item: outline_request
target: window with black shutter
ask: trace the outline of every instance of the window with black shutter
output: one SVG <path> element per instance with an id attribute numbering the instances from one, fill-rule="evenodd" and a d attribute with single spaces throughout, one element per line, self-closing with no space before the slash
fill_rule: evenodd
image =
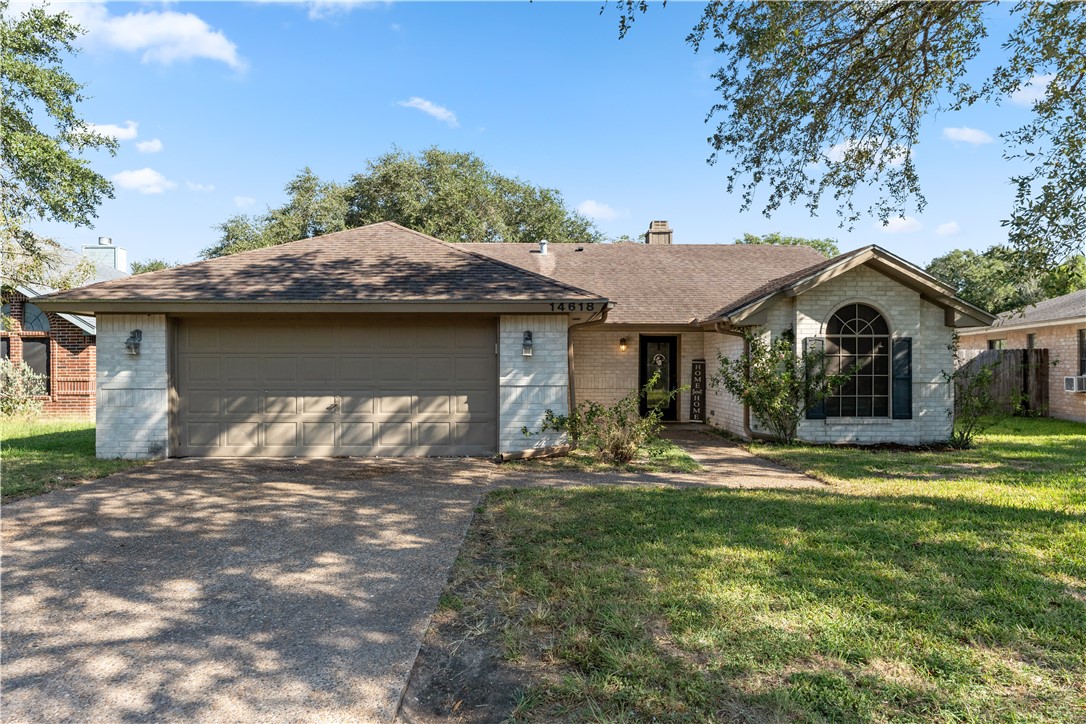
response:
<path id="1" fill-rule="evenodd" d="M 46 390 L 47 394 L 50 388 L 49 342 L 48 338 L 23 337 L 22 342 L 22 359 L 32 371 L 39 375 L 43 375 L 45 379 Z"/>

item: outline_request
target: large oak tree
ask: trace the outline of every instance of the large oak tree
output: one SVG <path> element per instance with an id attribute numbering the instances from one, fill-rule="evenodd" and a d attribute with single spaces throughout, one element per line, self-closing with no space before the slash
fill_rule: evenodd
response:
<path id="1" fill-rule="evenodd" d="M 728 164 L 727 188 L 740 194 L 743 210 L 759 205 L 768 217 L 783 204 L 805 204 L 813 215 L 829 196 L 846 227 L 866 213 L 885 221 L 911 210 L 923 211 L 925 201 L 913 154 L 923 122 L 935 114 L 979 104 L 1000 104 L 1027 87 L 1039 90 L 1029 122 L 1001 133 L 1015 199 L 1004 220 L 1015 255 L 1013 263 L 1024 270 L 1054 268 L 1082 254 L 1086 228 L 1086 8 L 1084 3 L 901 2 L 710 2 L 686 40 L 696 49 L 710 45 L 722 63 L 714 74 L 720 99 L 708 110 L 710 162 Z M 991 20 L 995 14 L 1009 14 L 1014 27 L 1004 41 L 1005 60 L 981 81 L 971 82 L 965 75 L 973 68 Z M 620 37 L 650 6 L 645 0 L 618 0 Z"/>
<path id="2" fill-rule="evenodd" d="M 310 237 L 381 221 L 391 221 L 450 242 L 493 242 L 532 243 L 540 241 L 589 243 L 601 240 L 601 234 L 589 219 L 566 207 L 560 192 L 497 173 L 473 154 L 430 148 L 415 156 L 397 149 L 369 162 L 365 171 L 354 175 L 346 185 L 321 180 L 307 167 L 286 186 L 288 202 L 259 216 L 234 215 L 218 227 L 222 235 L 216 244 L 201 253 L 206 259 Z"/>
<path id="3" fill-rule="evenodd" d="M 11 12 L 7 0 L 0 0 L 0 207 L 0 250 L 3 260 L 2 278 L 5 285 L 40 284 L 63 286 L 79 281 L 76 270 L 63 267 L 56 242 L 33 233 L 29 227 L 36 221 L 55 221 L 89 227 L 103 198 L 112 198 L 112 184 L 92 169 L 82 154 L 90 148 L 115 152 L 116 140 L 95 132 L 76 112 L 84 88 L 62 67 L 66 57 L 76 52 L 74 41 L 82 32 L 67 13 L 51 14 L 40 8 L 32 8 L 18 15 Z"/>

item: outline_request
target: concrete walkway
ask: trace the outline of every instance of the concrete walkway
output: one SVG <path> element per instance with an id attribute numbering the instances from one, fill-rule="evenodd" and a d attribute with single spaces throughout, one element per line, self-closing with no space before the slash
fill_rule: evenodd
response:
<path id="1" fill-rule="evenodd" d="M 683 449 L 705 469 L 696 475 L 703 483 L 736 488 L 824 488 L 825 484 L 813 478 L 752 454 L 737 444 L 691 425 L 665 428 L 663 436 Z"/>

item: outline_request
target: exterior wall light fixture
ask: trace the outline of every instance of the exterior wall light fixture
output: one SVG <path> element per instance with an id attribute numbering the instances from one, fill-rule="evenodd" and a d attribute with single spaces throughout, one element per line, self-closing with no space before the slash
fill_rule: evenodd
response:
<path id="1" fill-rule="evenodd" d="M 525 331 L 523 335 L 522 350 L 522 356 L 529 357 L 533 356 L 533 336 L 531 331 Z"/>
<path id="2" fill-rule="evenodd" d="M 129 336 L 125 342 L 126 351 L 130 355 L 139 355 L 142 337 L 142 330 L 136 329 L 131 331 Z"/>
<path id="3" fill-rule="evenodd" d="M 627 339 L 624 337 L 619 340 L 619 345 L 620 351 L 626 352 L 627 348 Z"/>

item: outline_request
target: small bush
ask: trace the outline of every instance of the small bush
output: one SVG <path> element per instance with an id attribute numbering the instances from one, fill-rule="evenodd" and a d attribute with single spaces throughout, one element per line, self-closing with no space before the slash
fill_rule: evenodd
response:
<path id="1" fill-rule="evenodd" d="M 15 362 L 6 358 L 0 360 L 0 415 L 7 417 L 16 416 L 27 416 L 41 414 L 42 402 L 39 396 L 46 394 L 45 377 L 36 373 L 23 361 Z"/>
<path id="2" fill-rule="evenodd" d="M 959 358 L 956 335 L 954 341 L 950 347 L 954 354 L 957 367 L 953 373 L 943 373 L 944 379 L 953 386 L 955 404 L 947 413 L 953 417 L 953 428 L 949 444 L 956 449 L 968 449 L 972 447 L 977 435 L 992 424 L 1000 410 L 1000 402 L 993 396 L 992 383 L 995 368 L 999 366 L 1000 362 L 984 365 L 974 365 L 966 364 Z"/>
<path id="3" fill-rule="evenodd" d="M 640 413 L 640 401 L 658 382 L 660 376 L 654 375 L 642 389 L 631 392 L 613 405 L 607 406 L 594 401 L 587 401 L 580 404 L 568 415 L 558 415 L 547 409 L 540 432 L 551 430 L 567 434 L 573 446 L 595 450 L 619 464 L 626 464 L 635 457 L 640 449 L 655 439 L 662 425 L 661 421 L 663 410 L 683 388 L 676 389 L 650 409 L 644 417 Z M 529 436 L 535 434 L 525 427 L 522 432 Z"/>

